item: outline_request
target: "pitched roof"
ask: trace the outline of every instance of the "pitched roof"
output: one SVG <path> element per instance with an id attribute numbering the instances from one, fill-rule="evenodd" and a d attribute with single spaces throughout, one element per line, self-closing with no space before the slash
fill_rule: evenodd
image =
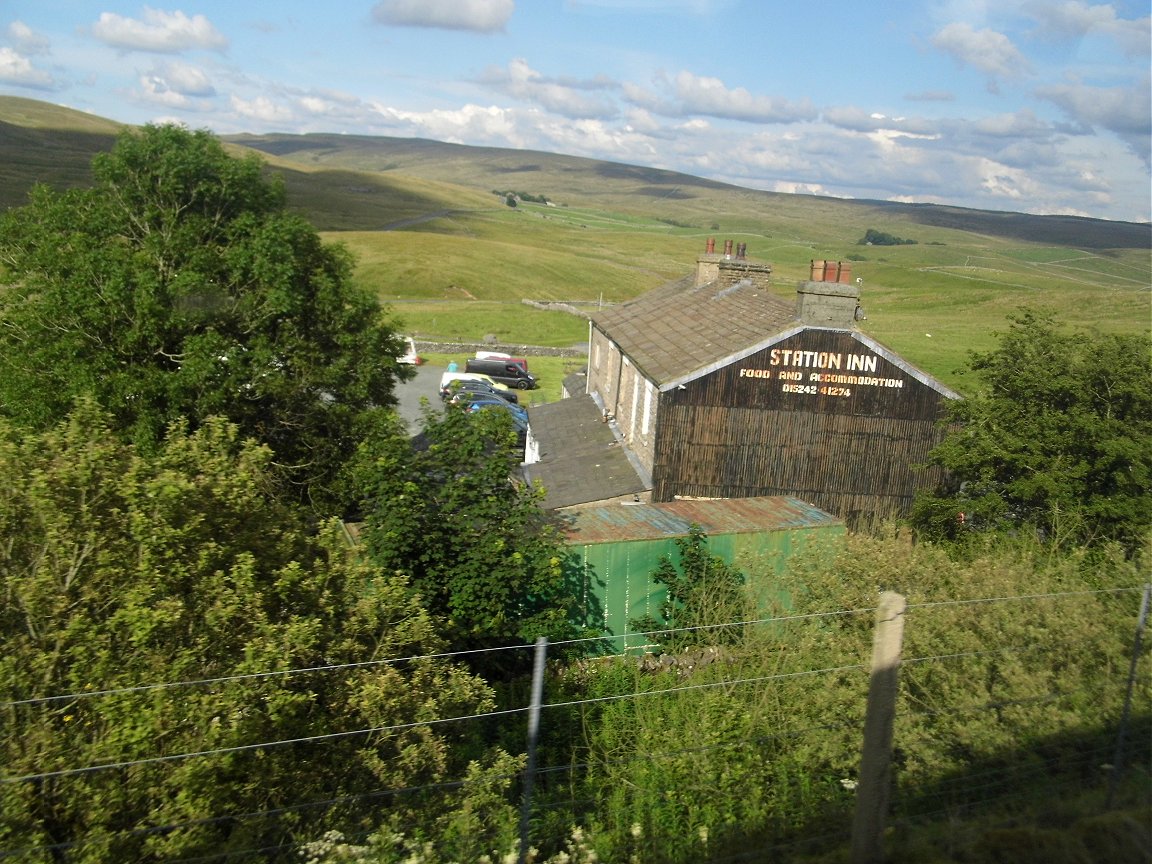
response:
<path id="1" fill-rule="evenodd" d="M 520 471 L 528 482 L 540 481 L 545 490 L 544 509 L 553 509 L 638 494 L 650 488 L 650 484 L 640 475 L 591 396 L 579 395 L 529 408 L 530 434 L 543 445 L 538 462 L 524 465 Z"/>
<path id="2" fill-rule="evenodd" d="M 694 287 L 694 278 L 690 276 L 656 289 L 628 302 L 599 311 L 592 316 L 594 325 L 609 336 L 641 371 L 658 386 L 688 376 L 696 370 L 715 365 L 718 360 L 738 354 L 796 323 L 796 305 L 744 280 L 726 288 L 717 281 Z"/>

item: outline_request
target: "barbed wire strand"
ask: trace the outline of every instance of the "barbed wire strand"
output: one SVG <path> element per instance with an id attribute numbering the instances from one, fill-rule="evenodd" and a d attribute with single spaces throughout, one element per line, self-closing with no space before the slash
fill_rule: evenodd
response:
<path id="1" fill-rule="evenodd" d="M 205 825 L 279 815 L 314 808 L 332 806 L 419 792 L 442 791 L 467 786 L 470 781 L 458 780 L 381 790 L 314 801 L 240 814 L 231 814 L 134 829 L 121 833 L 125 836 L 140 836 Z M 750 747 L 818 732 L 858 728 L 858 722 L 841 722 L 790 730 L 734 741 L 661 751 L 641 751 L 627 758 L 547 766 L 538 770 L 539 775 L 570 773 L 589 768 L 617 767 L 635 762 L 656 760 L 742 747 Z M 1049 766 L 1041 764 L 1014 763 L 987 772 L 967 773 L 956 782 L 969 781 L 968 786 L 961 792 L 995 788 L 1003 784 L 991 783 L 972 787 L 970 781 L 1002 776 L 1008 770 L 1014 778 L 1051 773 Z M 990 703 L 957 712 L 916 712 L 921 715 L 946 713 L 969 714 L 1019 705 L 1053 701 L 1051 697 L 1068 694 L 1050 694 L 1050 696 Z M 63 850 L 83 844 L 83 840 L 12 850 L 0 850 L 0 854 L 22 854 L 28 852 Z M 1061 768 L 1088 764 L 1097 760 L 1092 755 L 1111 751 L 1098 748 L 1079 759 L 1061 762 Z M 958 793 L 945 789 L 934 793 L 916 792 L 917 798 L 954 796 Z M 521 771 L 487 778 L 512 781 L 521 776 Z M 562 801 L 551 806 L 564 806 Z"/>
<path id="2" fill-rule="evenodd" d="M 10 778 L 5 782 L 16 782 L 21 779 L 42 778 L 70 773 L 80 773 L 107 768 L 124 767 L 158 761 L 254 749 L 281 744 L 300 743 L 328 740 L 333 738 L 387 731 L 397 731 L 408 728 L 462 720 L 486 718 L 518 713 L 526 710 L 518 708 L 482 714 L 382 727 L 272 742 L 187 754 L 183 754 L 119 763 L 111 763 L 63 772 L 50 772 L 40 775 L 30 775 L 26 778 Z M 462 786 L 468 781 L 453 781 L 445 783 L 378 791 L 355 796 L 346 796 L 342 799 L 329 799 L 317 802 L 310 802 L 249 814 L 213 817 L 188 823 L 177 823 L 140 830 L 146 833 L 153 833 L 221 821 L 252 818 L 285 813 L 317 806 L 327 806 L 375 797 L 391 796 L 414 791 L 428 791 Z M 276 675 L 301 674 L 314 671 L 329 671 L 404 661 L 459 656 L 493 650 L 508 650 L 532 646 L 508 646 L 498 649 L 476 649 L 472 651 L 451 652 L 435 655 L 417 655 L 410 657 L 346 664 L 335 664 L 325 667 L 313 667 L 264 673 L 257 673 L 196 681 L 149 685 L 106 692 L 134 692 L 147 689 L 217 683 Z M 621 696 L 553 703 L 544 707 L 569 707 L 637 696 L 682 692 L 699 688 L 761 682 L 775 679 L 862 668 L 858 663 L 848 666 L 753 678 L 728 680 L 699 685 L 640 692 Z M 909 607 L 916 608 L 996 602 L 1119 593 L 1137 589 L 1110 589 L 1095 591 L 1054 593 L 918 604 Z M 778 738 L 794 736 L 824 729 L 824 727 L 812 727 L 808 730 L 795 730 L 770 736 L 760 736 L 747 740 L 656 754 L 649 753 L 641 754 L 624 761 L 634 761 L 691 752 L 699 752 L 749 744 Z M 684 628 L 659 632 L 670 633 L 721 627 L 746 626 L 777 621 L 785 621 L 854 614 L 874 611 L 870 610 L 848 610 L 799 616 L 788 616 L 744 622 L 732 622 L 720 625 L 710 625 L 700 628 Z M 920 663 L 1016 651 L 1040 650 L 1036 649 L 1014 649 L 1006 648 L 995 651 L 965 652 L 956 654 L 932 655 L 906 659 L 905 663 Z M 966 713 L 984 710 L 993 710 L 1013 705 L 1044 701 L 1052 701 L 1065 694 L 1058 693 L 1026 700 L 1010 700 L 977 706 L 967 709 Z M 1052 773 L 1043 765 L 1038 765 L 1031 771 L 1022 771 L 1020 766 L 1011 766 L 1012 773 L 1016 776 L 1026 776 Z M 969 783 L 961 792 L 983 791 L 1003 784 L 989 784 L 972 787 L 970 781 L 982 775 L 966 775 Z M 1096 760 L 1088 756 L 1079 760 L 1063 760 L 1061 767 L 1066 768 L 1089 764 Z M 70 698 L 67 696 L 60 696 L 6 703 L 0 705 L 16 705 Z M 621 637 L 597 637 L 553 643 L 557 645 L 625 638 Z M 548 772 L 572 771 L 582 766 L 579 762 L 564 766 L 554 766 L 541 771 Z M 6 853 L 47 850 L 56 846 L 19 850 L 2 850 Z M 918 793 L 930 797 L 943 797 L 952 793 L 942 791 L 935 793 Z M 79 695 L 88 696 L 101 695 L 100 691 L 88 691 Z M 929 712 L 912 712 L 922 714 L 962 713 L 933 711 Z M 69 844 L 57 844 L 62 848 L 68 848 L 82 841 L 75 841 Z M 246 851 L 264 851 L 286 847 L 267 847 L 267 849 Z M 178 859 L 183 861 L 206 860 L 211 858 L 198 859 Z M 1103 753 L 1103 749 L 1091 752 Z M 227 857 L 234 853 L 222 853 Z M 624 634 L 631 637 L 639 634 Z M 588 767 L 589 763 L 584 763 L 582 767 Z M 1004 772 L 1002 767 L 996 774 Z"/>
<path id="3" fill-rule="evenodd" d="M 964 599 L 910 603 L 906 606 L 909 610 L 918 608 L 922 609 L 938 607 L 967 605 L 1024 600 L 1067 598 L 1107 594 L 1115 594 L 1142 591 L 1140 587 L 1121 587 L 1108 589 L 1097 589 L 1081 591 L 1054 592 L 1024 595 L 1011 595 L 999 597 Z"/>
<path id="4" fill-rule="evenodd" d="M 303 803 L 242 814 L 232 814 L 167 824 L 123 832 L 127 836 L 163 833 L 182 828 L 197 827 L 216 823 L 279 815 L 311 808 L 353 803 L 359 801 L 410 793 L 459 788 L 468 784 L 467 779 L 382 790 Z M 841 728 L 855 727 L 856 723 L 837 723 L 792 730 L 730 742 L 666 751 L 638 753 L 626 759 L 568 764 L 539 769 L 541 774 L 572 772 L 581 768 L 617 766 L 634 762 L 762 744 L 772 741 Z M 1047 764 L 1014 763 L 988 772 L 964 775 L 957 783 L 966 782 L 965 786 L 957 791 L 946 788 L 934 793 L 916 792 L 916 798 L 955 797 L 1003 787 L 1004 781 L 973 786 L 970 781 L 991 777 L 1001 778 L 1008 771 L 1015 780 L 1029 776 L 1052 775 L 1053 771 Z M 4 855 L 63 850 L 82 845 L 84 841 L 73 841 L 58 844 L 1 850 Z M 1034 697 L 1027 700 L 1009 700 L 977 706 L 961 713 L 972 713 L 977 710 L 995 710 L 1007 706 L 1045 701 L 1046 697 Z M 1061 761 L 1059 773 L 1067 773 L 1067 769 L 1096 761 L 1091 754 L 1107 752 L 1099 748 L 1082 755 L 1081 759 Z M 520 771 L 498 779 L 512 780 L 520 776 Z M 227 852 L 208 857 L 227 857 L 237 853 Z M 473 719 L 488 715 L 475 715 Z M 552 806 L 564 806 L 562 802 Z M 919 817 L 924 811 L 917 811 Z"/>
<path id="5" fill-rule="evenodd" d="M 322 665 L 167 682 L 162 682 L 15 700 L 0 701 L 0 708 L 14 707 L 114 695 L 122 695 L 153 690 L 199 686 L 209 686 L 238 681 L 347 670 L 423 660 L 459 658 L 479 654 L 536 648 L 533 642 L 516 645 L 433 653 L 375 660 Z M 680 628 L 670 628 L 651 631 L 652 635 L 664 636 L 727 628 L 751 626 L 863 614 L 874 614 L 874 608 L 858 608 L 764 618 Z M 1140 588 L 1115 588 L 1086 591 L 1062 592 L 942 601 L 909 604 L 908 609 L 1041 599 L 1062 598 L 1134 592 Z M 560 640 L 549 643 L 550 648 L 634 638 L 647 634 L 638 632 Z M 622 653 L 610 657 L 627 656 Z"/>
<path id="6" fill-rule="evenodd" d="M 478 654 L 517 650 L 535 649 L 534 642 L 514 645 L 388 658 L 257 672 L 207 678 L 154 683 L 96 690 L 85 690 L 56 695 L 15 700 L 0 701 L 0 708 L 17 707 L 63 701 L 74 701 L 88 698 L 129 694 L 185 687 L 206 686 L 276 677 L 348 670 L 427 660 L 460 658 Z M 745 627 L 875 612 L 870 609 L 856 609 L 802 614 L 651 631 L 652 635 L 669 636 L 724 628 Z M 560 648 L 581 644 L 637 638 L 647 634 L 638 632 L 615 635 L 606 635 L 549 642 L 549 648 Z M 625 654 L 603 655 L 610 657 L 630 656 Z"/>
<path id="7" fill-rule="evenodd" d="M 417 727 L 431 726 L 476 719 L 486 719 L 528 712 L 526 707 L 515 708 L 447 718 L 440 718 L 286 739 L 282 739 L 220 748 L 113 762 L 10 777 L 0 777 L 0 784 L 11 784 L 106 770 L 121 769 L 201 757 L 267 749 L 292 744 L 314 743 L 370 734 L 395 732 Z M 693 690 L 750 683 L 760 683 L 772 680 L 864 668 L 859 663 L 848 666 L 744 679 L 735 679 L 674 688 L 666 688 L 623 695 L 545 704 L 541 708 L 568 707 L 584 704 L 591 704 L 628 698 L 685 692 Z"/>
<path id="8" fill-rule="evenodd" d="M 483 718 L 490 718 L 527 712 L 528 708 L 522 707 L 497 711 L 382 726 L 288 739 L 282 739 L 208 750 L 144 758 L 10 777 L 0 777 L 0 784 L 10 784 L 72 775 L 208 756 L 264 749 L 292 744 L 313 743 L 353 736 L 393 732 L 421 726 L 430 726 Z M 608 702 L 643 696 L 664 695 L 721 687 L 760 683 L 834 672 L 858 671 L 867 668 L 862 664 L 849 664 L 842 666 L 738 679 L 724 679 L 720 681 L 587 699 L 544 704 L 542 708 L 557 708 Z M 941 659 L 954 655 L 939 655 Z"/>

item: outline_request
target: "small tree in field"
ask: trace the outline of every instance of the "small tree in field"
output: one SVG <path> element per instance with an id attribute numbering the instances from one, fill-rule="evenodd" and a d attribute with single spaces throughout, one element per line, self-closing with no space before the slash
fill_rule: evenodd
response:
<path id="1" fill-rule="evenodd" d="M 404 350 L 374 297 L 351 286 L 351 259 L 341 248 L 323 244 L 310 225 L 286 210 L 282 185 L 265 179 L 259 158 L 234 159 L 212 135 L 167 125 L 124 131 L 112 151 L 95 158 L 93 188 L 56 193 L 42 186 L 33 190 L 28 204 L 0 216 L 0 261 L 9 283 L 0 289 L 0 411 L 22 426 L 43 430 L 62 420 L 78 395 L 92 396 L 112 415 L 113 431 L 144 447 L 155 447 L 172 421 L 185 417 L 194 429 L 208 416 L 225 415 L 244 434 L 269 445 L 302 497 L 329 506 L 335 497 L 333 482 L 366 425 L 393 399 L 393 383 L 409 373 L 394 361 Z"/>
<path id="2" fill-rule="evenodd" d="M 691 525 L 688 537 L 677 538 L 675 542 L 679 552 L 678 567 L 668 555 L 662 558 L 653 574 L 653 580 L 667 586 L 667 597 L 661 604 L 660 611 L 664 625 L 650 616 L 630 622 L 630 627 L 662 638 L 665 647 L 673 649 L 699 643 L 719 643 L 737 641 L 739 629 L 719 626 L 743 620 L 746 611 L 743 592 L 744 574 L 708 550 L 706 533 L 697 525 Z M 685 630 L 689 632 L 661 633 L 669 630 Z"/>
<path id="3" fill-rule="evenodd" d="M 929 539 L 954 539 L 975 528 L 991 530 L 1033 527 L 1062 543 L 1075 544 L 1114 540 L 1131 549 L 1144 540 L 1152 522 L 1152 365 L 1148 338 L 1094 333 L 1066 333 L 1058 330 L 1051 314 L 1027 310 L 1014 317 L 997 350 L 972 356 L 970 368 L 980 375 L 982 386 L 968 398 L 950 406 L 952 430 L 929 458 L 947 471 L 947 484 L 919 496 L 912 515 L 913 524 Z"/>

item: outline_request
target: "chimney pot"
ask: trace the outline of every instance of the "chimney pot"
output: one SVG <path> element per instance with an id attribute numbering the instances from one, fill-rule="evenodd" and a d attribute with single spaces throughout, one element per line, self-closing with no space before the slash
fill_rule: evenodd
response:
<path id="1" fill-rule="evenodd" d="M 715 250 L 715 238 L 709 237 L 706 242 L 706 254 L 714 254 Z"/>
<path id="2" fill-rule="evenodd" d="M 826 262 L 823 260 L 812 259 L 810 262 L 810 275 L 809 280 L 815 282 L 824 281 L 825 269 Z"/>

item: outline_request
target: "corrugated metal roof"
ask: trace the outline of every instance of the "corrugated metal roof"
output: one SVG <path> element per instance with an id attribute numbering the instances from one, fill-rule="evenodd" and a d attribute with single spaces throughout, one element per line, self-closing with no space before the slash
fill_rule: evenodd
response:
<path id="1" fill-rule="evenodd" d="M 648 379 L 659 385 L 680 378 L 758 343 L 796 323 L 795 304 L 748 283 L 723 288 L 714 282 L 693 288 L 694 279 L 689 277 L 666 285 L 629 302 L 597 312 L 592 317 L 594 324 L 612 339 Z"/>
<path id="2" fill-rule="evenodd" d="M 565 523 L 569 543 L 590 544 L 660 539 L 687 535 L 692 524 L 699 525 L 707 535 L 717 535 L 842 526 L 842 520 L 795 497 L 773 497 L 656 503 L 620 504 L 559 512 Z"/>

